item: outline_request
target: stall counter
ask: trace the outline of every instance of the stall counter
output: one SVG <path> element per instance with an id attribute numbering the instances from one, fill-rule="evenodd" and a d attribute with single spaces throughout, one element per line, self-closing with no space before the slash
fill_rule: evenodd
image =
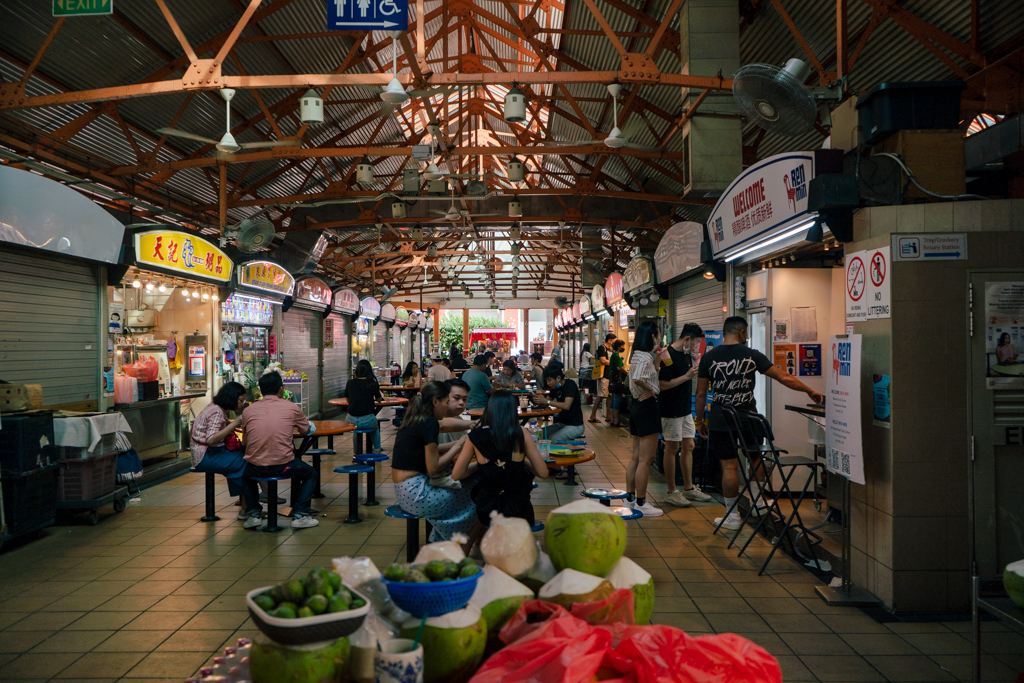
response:
<path id="1" fill-rule="evenodd" d="M 114 409 L 123 414 L 132 430 L 128 436 L 133 447 L 143 461 L 172 453 L 176 455 L 181 449 L 181 401 L 206 397 L 205 393 L 191 393 L 129 404 L 116 404 Z"/>

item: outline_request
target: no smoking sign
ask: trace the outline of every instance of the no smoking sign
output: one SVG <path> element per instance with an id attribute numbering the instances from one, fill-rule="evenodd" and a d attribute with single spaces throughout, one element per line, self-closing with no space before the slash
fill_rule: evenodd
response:
<path id="1" fill-rule="evenodd" d="M 890 246 L 879 249 L 848 253 L 846 260 L 846 321 L 851 322 L 890 317 L 891 294 L 888 273 L 888 266 L 890 258 Z"/>

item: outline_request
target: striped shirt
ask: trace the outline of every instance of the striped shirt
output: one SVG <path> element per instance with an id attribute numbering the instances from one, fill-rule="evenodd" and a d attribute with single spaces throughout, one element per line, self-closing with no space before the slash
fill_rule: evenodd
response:
<path id="1" fill-rule="evenodd" d="M 222 407 L 210 402 L 200 413 L 193 423 L 191 431 L 191 455 L 193 467 L 197 466 L 202 460 L 209 445 L 208 441 L 216 433 L 227 427 L 228 421 Z"/>
<path id="2" fill-rule="evenodd" d="M 657 371 L 655 367 L 653 355 L 649 352 L 635 351 L 632 356 L 629 372 L 629 384 L 632 397 L 638 400 L 646 391 L 635 383 L 638 379 L 650 386 L 656 397 L 660 391 Z"/>

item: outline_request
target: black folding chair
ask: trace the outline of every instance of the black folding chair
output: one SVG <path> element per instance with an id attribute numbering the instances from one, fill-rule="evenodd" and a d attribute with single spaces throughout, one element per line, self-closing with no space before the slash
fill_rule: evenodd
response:
<path id="1" fill-rule="evenodd" d="M 749 519 L 758 508 L 759 503 L 764 494 L 763 486 L 757 495 L 754 495 L 750 478 L 747 473 L 748 467 L 752 470 L 758 466 L 765 467 L 762 451 L 763 446 L 747 439 L 751 432 L 751 428 L 744 429 L 741 416 L 733 406 L 723 406 L 722 410 L 731 438 L 739 456 L 745 461 L 745 467 L 738 467 L 738 474 L 742 482 L 742 489 L 734 502 L 727 510 L 720 523 L 715 528 L 713 533 L 717 533 L 722 524 L 737 507 L 744 491 L 751 501 L 751 506 L 743 517 L 742 522 L 731 538 L 727 548 L 733 546 Z M 766 469 L 765 482 L 771 482 L 771 471 Z M 750 416 L 755 414 L 744 411 L 744 416 L 749 420 Z M 756 481 L 756 471 L 753 475 Z"/>

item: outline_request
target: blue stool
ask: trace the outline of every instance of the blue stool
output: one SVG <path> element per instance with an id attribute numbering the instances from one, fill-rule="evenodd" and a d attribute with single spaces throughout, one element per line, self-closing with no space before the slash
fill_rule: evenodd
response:
<path id="1" fill-rule="evenodd" d="M 349 516 L 342 521 L 349 524 L 361 523 L 363 520 L 358 517 L 358 475 L 364 473 L 371 473 L 375 470 L 371 465 L 355 464 L 353 465 L 341 466 L 334 469 L 335 473 L 349 474 Z"/>
<path id="2" fill-rule="evenodd" d="M 637 509 L 624 506 L 617 506 L 610 508 L 613 513 L 617 514 L 625 521 L 637 519 L 643 517 L 643 513 Z"/>
<path id="3" fill-rule="evenodd" d="M 277 525 L 278 517 L 277 503 L 278 481 L 287 480 L 291 480 L 290 476 L 280 475 L 282 476 L 252 478 L 256 482 L 266 482 L 267 486 L 268 506 L 268 510 L 267 525 L 259 528 L 260 531 L 272 533 L 280 532 L 282 529 Z M 291 501 L 291 505 L 294 510 L 295 503 L 295 486 L 292 486 Z"/>
<path id="4" fill-rule="evenodd" d="M 403 510 L 400 506 L 396 504 L 385 509 L 385 515 L 392 518 L 405 519 L 407 523 L 407 562 L 412 563 L 418 553 L 420 545 L 419 540 L 419 517 Z"/>
<path id="5" fill-rule="evenodd" d="M 358 455 L 360 454 L 372 452 L 372 436 L 377 430 L 373 428 L 365 428 L 359 427 L 352 432 L 353 436 L 353 445 L 354 453 Z M 366 435 L 366 445 L 364 451 L 363 442 L 363 435 Z"/>
<path id="6" fill-rule="evenodd" d="M 587 498 L 599 500 L 603 505 L 611 507 L 610 501 L 614 499 L 626 499 L 628 495 L 626 491 L 618 489 L 598 488 L 586 488 L 580 494 Z"/>
<path id="7" fill-rule="evenodd" d="M 393 421 L 393 425 L 397 428 L 401 427 L 407 408 L 403 406 L 399 406 L 394 409 L 395 413 Z"/>
<path id="8" fill-rule="evenodd" d="M 362 504 L 365 506 L 375 506 L 380 504 L 375 497 L 375 463 L 386 461 L 390 458 L 386 454 L 378 453 L 367 453 L 353 456 L 353 462 L 361 464 L 368 464 L 374 470 L 367 474 L 367 493 L 365 502 Z"/>
<path id="9" fill-rule="evenodd" d="M 533 482 L 532 485 L 532 489 L 537 489 L 539 485 L 538 484 L 537 482 Z"/>
<path id="10" fill-rule="evenodd" d="M 531 527 L 531 532 L 536 532 L 543 531 L 545 528 L 544 522 L 536 521 Z"/>
<path id="11" fill-rule="evenodd" d="M 215 496 L 215 482 L 214 477 L 215 473 L 211 472 L 203 472 L 205 475 L 205 515 L 198 521 L 205 522 L 213 522 L 221 520 L 216 514 L 214 498 Z M 199 473 L 200 471 L 193 468 L 190 472 L 195 473 Z"/>

